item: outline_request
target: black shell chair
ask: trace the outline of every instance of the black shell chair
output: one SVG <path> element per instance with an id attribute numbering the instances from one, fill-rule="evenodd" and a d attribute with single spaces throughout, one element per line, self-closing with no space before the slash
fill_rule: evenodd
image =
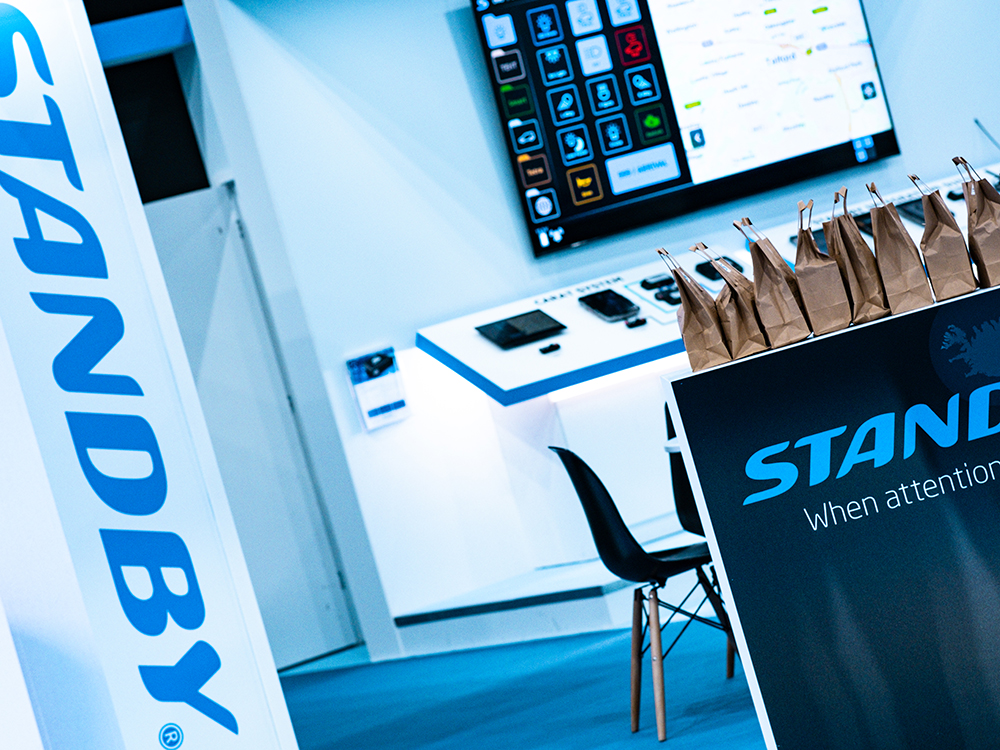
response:
<path id="1" fill-rule="evenodd" d="M 571 450 L 550 446 L 562 462 L 582 504 L 600 558 L 609 571 L 622 579 L 642 584 L 634 591 L 631 660 L 631 729 L 638 732 L 642 656 L 649 649 L 651 656 L 658 739 L 666 740 L 664 682 L 662 661 L 692 621 L 697 621 L 724 631 L 728 635 L 727 677 L 732 677 L 735 645 L 729 621 L 722 603 L 707 543 L 703 542 L 653 553 L 646 552 L 637 542 L 623 521 L 608 491 L 592 469 Z M 678 605 L 660 601 L 657 592 L 669 578 L 692 570 L 696 573 L 697 583 Z M 678 614 L 689 618 L 664 652 L 662 645 L 661 630 Z M 683 609 L 700 586 L 705 596 L 694 610 Z M 697 614 L 707 600 L 718 619 L 709 619 Z M 659 611 L 661 607 L 672 613 L 661 626 Z M 647 611 L 644 588 L 650 586 Z M 698 518 L 696 508 L 692 508 L 694 519 Z"/>

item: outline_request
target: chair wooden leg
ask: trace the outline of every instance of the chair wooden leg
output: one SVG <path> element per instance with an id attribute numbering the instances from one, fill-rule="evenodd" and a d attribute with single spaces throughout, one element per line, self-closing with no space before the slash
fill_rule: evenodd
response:
<path id="1" fill-rule="evenodd" d="M 643 621 L 644 615 L 643 608 L 644 598 L 641 586 L 634 591 L 631 652 L 631 731 L 634 733 L 638 731 L 641 696 L 641 686 L 643 630 Z"/>
<path id="2" fill-rule="evenodd" d="M 727 652 L 726 675 L 727 679 L 731 679 L 734 675 L 734 667 L 736 651 L 736 647 L 732 636 L 729 636 L 727 642 Z"/>
<path id="3" fill-rule="evenodd" d="M 649 602 L 649 612 L 650 648 L 653 678 L 655 712 L 656 716 L 658 740 L 662 742 L 666 739 L 665 701 L 664 676 L 662 659 L 663 655 L 659 616 L 659 602 L 655 585 L 650 591 Z"/>

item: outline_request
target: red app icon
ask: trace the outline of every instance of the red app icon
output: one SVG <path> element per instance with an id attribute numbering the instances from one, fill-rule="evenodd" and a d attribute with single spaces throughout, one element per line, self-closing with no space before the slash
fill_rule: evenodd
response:
<path id="1" fill-rule="evenodd" d="M 651 56 L 643 26 L 639 25 L 617 31 L 615 35 L 621 61 L 626 66 L 647 61 Z"/>

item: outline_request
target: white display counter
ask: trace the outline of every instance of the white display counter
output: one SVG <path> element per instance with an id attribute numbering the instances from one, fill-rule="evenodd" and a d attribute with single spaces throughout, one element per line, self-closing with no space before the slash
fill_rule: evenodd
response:
<path id="1" fill-rule="evenodd" d="M 676 319 L 678 305 L 656 298 L 657 288 L 643 288 L 642 281 L 668 274 L 668 268 L 659 259 L 651 263 L 456 319 L 420 330 L 417 335 L 417 346 L 468 380 L 503 405 L 507 406 L 681 352 L 683 348 Z M 478 332 L 475 327 L 537 309 L 541 310 L 567 327 L 558 335 L 513 349 L 503 350 Z M 606 322 L 579 303 L 580 297 L 605 289 L 612 289 L 639 305 L 638 316 L 647 319 L 644 325 L 629 329 L 624 321 Z M 715 294 L 722 289 L 722 281 L 712 281 L 694 268 L 706 262 L 692 253 L 685 252 L 678 257 L 685 268 Z M 750 259 L 747 251 L 723 252 L 750 272 Z M 558 343 L 558 350 L 547 354 L 539 350 Z"/>
<path id="2" fill-rule="evenodd" d="M 642 281 L 669 272 L 664 263 L 657 261 L 430 326 L 417 332 L 417 347 L 452 369 L 505 407 L 681 352 L 683 347 L 676 319 L 678 305 L 656 299 L 657 289 L 643 289 Z M 558 335 L 508 350 L 503 350 L 475 330 L 477 326 L 539 309 L 567 327 Z M 613 289 L 638 304 L 647 324 L 629 329 L 624 322 L 607 323 L 579 304 L 580 297 L 604 289 Z M 739 246 L 742 241 L 735 229 L 722 227 L 719 233 L 705 239 L 713 251 L 731 258 L 741 265 L 747 278 L 753 278 L 749 253 Z M 763 231 L 789 263 L 795 260 L 797 219 Z M 723 283 L 703 275 L 704 259 L 694 253 L 670 248 L 682 265 L 715 296 L 721 289 Z M 866 214 L 872 203 L 866 192 L 855 187 L 849 194 L 849 209 L 854 215 Z M 940 189 L 943 195 L 961 193 L 961 178 L 957 176 L 930 184 L 931 189 Z M 897 205 L 919 199 L 921 193 L 916 188 L 884 196 Z M 944 199 L 965 232 L 966 212 L 964 200 L 952 200 Z M 903 222 L 919 245 L 923 226 L 903 215 Z M 811 226 L 817 230 L 832 213 L 817 205 Z M 540 349 L 558 343 L 558 350 L 545 354 Z M 870 247 L 873 238 L 865 235 Z"/>

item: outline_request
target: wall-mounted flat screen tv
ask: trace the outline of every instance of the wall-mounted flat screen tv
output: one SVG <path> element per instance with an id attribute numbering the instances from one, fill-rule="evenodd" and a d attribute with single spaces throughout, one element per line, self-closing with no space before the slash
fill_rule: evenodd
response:
<path id="1" fill-rule="evenodd" d="M 867 26 L 861 0 L 472 0 L 504 135 L 536 257 L 600 237 L 804 179 L 899 153 Z"/>

